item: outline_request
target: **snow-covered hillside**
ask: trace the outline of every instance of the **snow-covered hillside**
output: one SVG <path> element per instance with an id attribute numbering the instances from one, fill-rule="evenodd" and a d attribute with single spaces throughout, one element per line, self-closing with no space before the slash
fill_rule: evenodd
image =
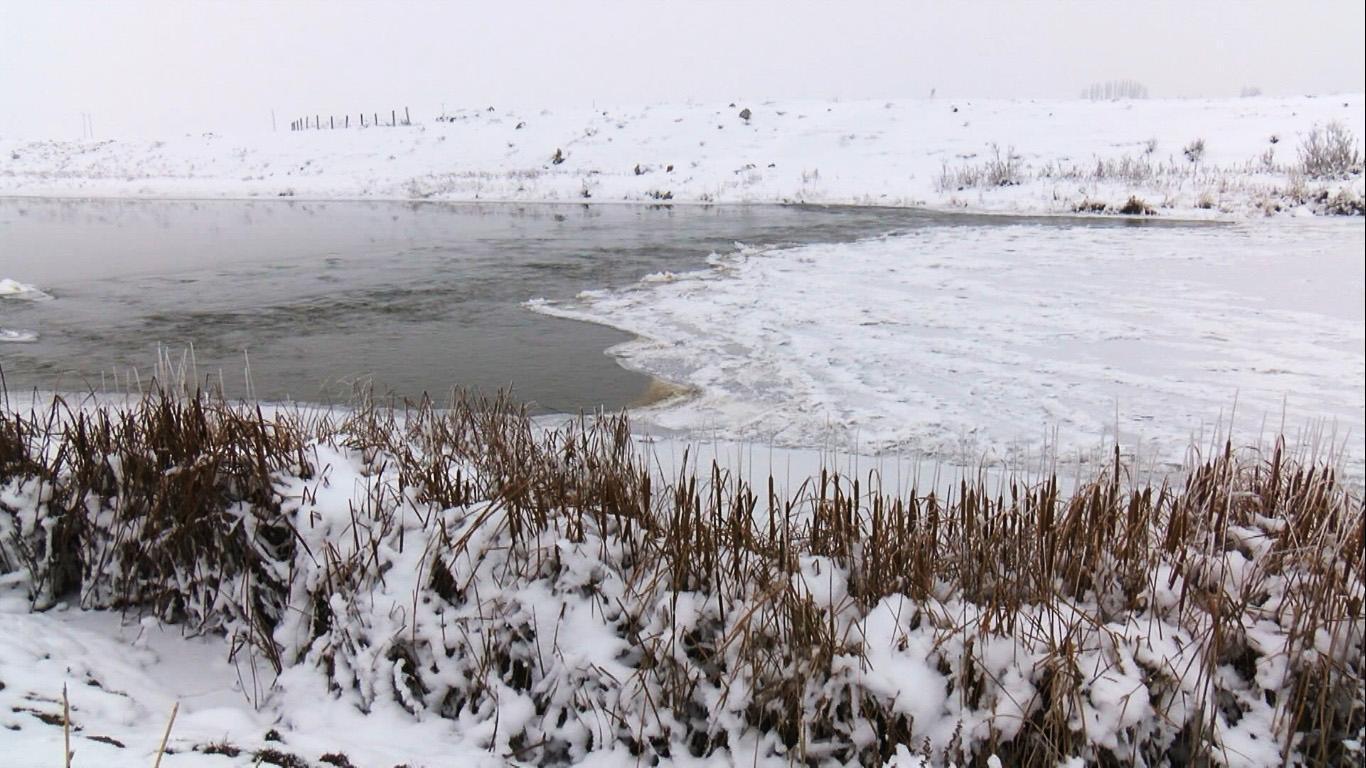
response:
<path id="1" fill-rule="evenodd" d="M 1322 205 L 1345 185 L 1344 205 L 1363 196 L 1360 178 L 1322 184 L 1295 174 L 1299 146 L 1314 127 L 1341 123 L 1359 145 L 1364 126 L 1362 95 L 1211 100 L 1073 101 L 912 100 L 888 102 L 775 102 L 510 112 L 493 106 L 462 110 L 442 120 L 414 118 L 414 125 L 227 136 L 207 133 L 148 141 L 34 141 L 0 136 L 0 195 L 127 197 L 261 197 L 609 202 L 772 203 L 796 202 L 927 207 L 1012 212 L 1120 211 L 1133 194 L 1159 215 L 1238 217 Z"/>

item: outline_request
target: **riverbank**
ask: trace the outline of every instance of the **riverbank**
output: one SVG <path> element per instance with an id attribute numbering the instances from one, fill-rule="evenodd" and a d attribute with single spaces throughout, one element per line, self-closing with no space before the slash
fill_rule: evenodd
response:
<path id="1" fill-rule="evenodd" d="M 904 766 L 996 761 L 1051 767 L 1070 760 L 1132 764 L 1199 754 L 1255 766 L 1359 760 L 1362 728 L 1361 501 L 1303 446 L 1212 450 L 1158 490 L 1116 456 L 1068 486 L 1051 473 L 989 482 L 981 475 L 919 480 L 831 465 L 768 483 L 732 463 L 660 464 L 659 446 L 640 446 L 624 416 L 572 421 L 544 430 L 506 400 L 458 400 L 448 409 L 392 409 L 366 401 L 335 415 L 159 392 L 121 404 L 0 408 L 0 718 L 10 754 L 24 765 L 47 764 L 69 738 L 77 764 L 146 765 L 168 731 L 166 765 L 362 766 L 519 763 L 617 766 L 817 763 Z"/>
<path id="2" fill-rule="evenodd" d="M 1358 148 L 1366 129 L 1362 94 L 1339 96 L 1197 100 L 1086 101 L 912 100 L 885 102 L 777 102 L 540 111 L 470 109 L 404 126 L 295 131 L 234 136 L 207 133 L 151 140 L 53 141 L 0 137 L 0 195 L 58 197 L 420 200 L 674 204 L 815 203 L 1014 213 L 1097 213 L 1233 219 L 1288 214 L 1359 212 L 1363 189 L 1361 173 L 1319 174 L 1303 163 L 1306 145 L 1334 124 L 1344 129 L 1348 147 Z"/>

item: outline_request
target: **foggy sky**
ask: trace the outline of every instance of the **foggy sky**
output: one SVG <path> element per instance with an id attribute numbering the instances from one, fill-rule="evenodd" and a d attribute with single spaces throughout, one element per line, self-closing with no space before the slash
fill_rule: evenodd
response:
<path id="1" fill-rule="evenodd" d="M 1366 91 L 1362 0 L 1318 1 L 948 3 L 590 0 L 571 2 L 362 2 L 295 0 L 255 2 L 0 0 L 0 136 L 79 138 L 86 112 L 97 137 L 175 135 L 187 132 L 270 130 L 272 108 L 282 129 L 298 114 L 384 111 L 411 106 L 414 118 L 430 119 L 443 107 L 490 106 L 524 108 L 783 98 L 858 98 L 953 97 L 1073 98 L 1090 82 L 1127 78 L 1139 81 L 1155 96 L 1236 96 L 1243 86 L 1259 86 L 1268 96 Z"/>

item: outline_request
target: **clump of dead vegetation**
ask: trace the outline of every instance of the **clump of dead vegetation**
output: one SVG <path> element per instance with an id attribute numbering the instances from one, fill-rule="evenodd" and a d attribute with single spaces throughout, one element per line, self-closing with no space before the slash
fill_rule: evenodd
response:
<path id="1" fill-rule="evenodd" d="M 1315 125 L 1301 143 L 1299 150 L 1300 171 L 1311 179 L 1349 179 L 1362 174 L 1363 166 L 1361 150 L 1358 142 L 1352 132 L 1340 123 L 1332 122 L 1323 126 Z"/>
<path id="2" fill-rule="evenodd" d="M 509 758 L 542 765 L 568 764 L 600 751 L 628 752 L 644 763 L 684 755 L 824 764 L 879 764 L 899 754 L 963 766 L 996 754 L 1010 765 L 1056 765 L 1072 756 L 1105 765 L 1343 763 L 1359 759 L 1363 734 L 1363 509 L 1331 468 L 1296 459 L 1279 443 L 1265 455 L 1232 449 L 1194 460 L 1175 485 L 1136 485 L 1119 457 L 1069 494 L 1054 477 L 1031 484 L 964 477 L 951 492 L 888 493 L 879 476 L 823 472 L 788 494 L 688 460 L 669 478 L 650 468 L 623 416 L 601 416 L 543 429 L 506 397 L 387 405 L 366 400 L 339 416 L 271 411 L 206 395 L 155 393 L 130 404 L 4 411 L 0 424 L 0 571 L 25 573 L 36 609 L 73 596 L 84 606 L 141 611 L 235 637 L 238 652 L 260 654 L 277 666 L 314 666 L 335 693 L 365 710 L 385 701 L 454 721 L 464 734 Z"/>
<path id="3" fill-rule="evenodd" d="M 990 148 L 992 156 L 981 163 L 964 163 L 955 168 L 944 163 L 936 183 L 937 189 L 942 192 L 961 191 L 973 188 L 993 188 L 1019 185 L 1024 179 L 1024 165 L 1021 157 L 1016 154 L 1012 146 L 1003 155 L 999 147 L 993 144 Z"/>
<path id="4" fill-rule="evenodd" d="M 960 192 L 971 189 L 987 190 L 1034 180 L 1075 188 L 1053 194 L 1074 212 L 1156 215 L 1153 207 L 1135 214 L 1125 202 L 1146 197 L 1163 200 L 1162 208 L 1189 206 L 1200 210 L 1227 209 L 1216 201 L 1227 197 L 1248 199 L 1251 207 L 1269 214 L 1304 206 L 1322 215 L 1363 215 L 1362 195 L 1354 184 L 1364 173 L 1360 141 L 1349 129 L 1337 122 L 1314 126 L 1302 139 L 1294 162 L 1277 163 L 1275 149 L 1281 138 L 1273 134 L 1265 150 L 1257 157 L 1234 163 L 1205 163 L 1207 144 L 1201 137 L 1184 144 L 1179 157 L 1157 158 L 1155 138 L 1146 140 L 1140 153 L 1075 160 L 1054 160 L 1033 167 L 1012 149 L 1004 155 L 992 144 L 992 155 L 983 161 L 966 156 L 957 167 L 945 163 L 935 184 L 940 192 Z M 1114 202 L 1104 199 L 1114 194 Z"/>

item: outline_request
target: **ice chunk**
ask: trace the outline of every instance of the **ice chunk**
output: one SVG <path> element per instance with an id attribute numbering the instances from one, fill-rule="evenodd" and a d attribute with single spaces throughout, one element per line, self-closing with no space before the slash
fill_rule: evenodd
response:
<path id="1" fill-rule="evenodd" d="M 40 301 L 51 300 L 53 297 L 34 286 L 19 282 L 11 278 L 0 278 L 0 299 L 8 299 L 34 301 Z"/>

